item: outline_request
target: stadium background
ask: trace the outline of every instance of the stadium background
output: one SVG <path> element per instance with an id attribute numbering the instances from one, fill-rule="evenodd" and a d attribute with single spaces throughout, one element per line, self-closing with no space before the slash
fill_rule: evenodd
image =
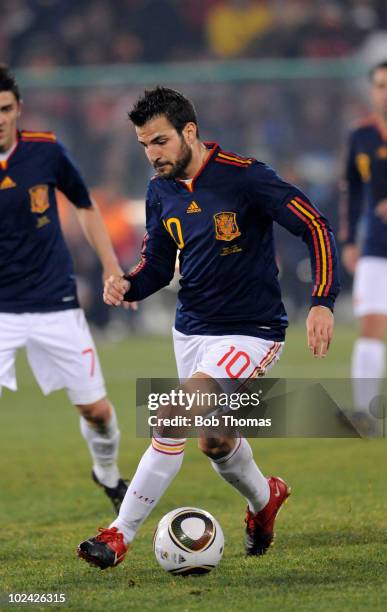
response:
<path id="1" fill-rule="evenodd" d="M 160 83 L 180 89 L 196 102 L 203 139 L 217 140 L 224 148 L 270 162 L 286 178 L 300 185 L 339 230 L 339 186 L 345 137 L 352 122 L 368 112 L 366 71 L 371 64 L 387 58 L 387 4 L 382 0 L 309 1 L 305 0 L 1 0 L 0 58 L 12 66 L 21 85 L 25 105 L 20 127 L 55 131 L 72 152 L 104 214 L 117 251 L 125 268 L 135 264 L 143 232 L 143 196 L 151 171 L 127 119 L 127 112 L 144 87 Z M 385 538 L 385 441 L 338 440 L 254 441 L 259 464 L 290 479 L 296 493 L 280 520 L 279 544 L 258 568 L 241 557 L 242 501 L 219 481 L 191 442 L 183 470 L 144 528 L 128 561 L 110 575 L 81 566 L 72 552 L 77 542 L 110 519 L 108 504 L 87 478 L 88 458 L 64 392 L 43 399 L 23 359 L 19 363 L 17 395 L 5 391 L 0 403 L 3 410 L 2 464 L 5 495 L 1 503 L 3 532 L 0 536 L 6 561 L 1 567 L 3 590 L 67 591 L 71 609 L 155 609 L 190 609 L 303 609 L 382 609 L 383 573 L 383 542 Z M 147 442 L 134 438 L 135 377 L 175 375 L 169 332 L 178 281 L 144 303 L 137 315 L 106 308 L 100 298 L 100 269 L 73 218 L 69 205 L 60 201 L 66 236 L 75 259 L 81 300 L 96 333 L 108 387 L 119 414 L 123 436 L 121 462 L 125 474 L 131 475 Z M 338 302 L 336 336 L 330 355 L 324 362 L 313 361 L 307 352 L 303 327 L 310 289 L 306 247 L 296 239 L 279 230 L 277 242 L 281 281 L 291 324 L 288 346 L 275 375 L 324 377 L 349 375 L 350 350 L 355 334 L 350 298 L 351 279 L 343 273 L 343 291 Z M 176 505 L 199 504 L 216 514 L 226 532 L 226 554 L 220 570 L 199 583 L 170 581 L 151 559 L 150 541 L 157 519 Z M 221 592 L 228 598 L 226 604 L 218 598 Z"/>

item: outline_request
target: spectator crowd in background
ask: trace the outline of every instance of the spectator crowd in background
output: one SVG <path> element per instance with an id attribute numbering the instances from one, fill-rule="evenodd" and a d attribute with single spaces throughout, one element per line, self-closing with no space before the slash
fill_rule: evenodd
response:
<path id="1" fill-rule="evenodd" d="M 183 0 L 1 0 L 0 59 L 16 69 L 33 68 L 41 72 L 54 70 L 58 66 L 92 66 L 100 64 L 194 62 L 209 60 L 284 58 L 332 59 L 371 54 L 375 44 L 384 47 L 387 35 L 387 1 L 380 0 Z M 368 111 L 363 89 L 352 80 L 322 79 L 268 79 L 214 82 L 203 87 L 203 82 L 161 83 L 179 89 L 194 100 L 198 112 L 202 138 L 217 141 L 225 148 L 269 162 L 287 179 L 301 186 L 337 227 L 339 193 L 338 186 L 342 164 L 342 146 L 351 123 Z M 127 120 L 127 112 L 144 87 L 135 85 L 103 87 L 96 83 L 87 87 L 42 89 L 31 87 L 23 92 L 25 106 L 21 125 L 26 129 L 54 130 L 71 150 L 102 209 L 121 261 L 128 267 L 135 263 L 142 229 L 131 222 L 130 201 L 136 198 L 143 198 L 151 170 Z M 305 301 L 308 270 L 304 264 L 307 254 L 302 244 L 280 231 L 278 238 L 278 250 L 282 271 L 282 284 L 295 312 Z M 77 261 L 78 273 L 86 280 L 83 300 L 94 322 L 103 327 L 109 314 L 92 299 L 98 285 L 99 269 L 69 216 L 65 215 L 67 234 Z"/>
<path id="2" fill-rule="evenodd" d="M 161 62 L 218 58 L 307 57 L 336 57 L 351 54 L 364 42 L 369 33 L 387 27 L 387 6 L 385 0 L 134 0 L 2 0 L 2 17 L 0 21 L 0 53 L 3 59 L 15 66 L 68 65 L 81 65 L 132 62 Z"/>

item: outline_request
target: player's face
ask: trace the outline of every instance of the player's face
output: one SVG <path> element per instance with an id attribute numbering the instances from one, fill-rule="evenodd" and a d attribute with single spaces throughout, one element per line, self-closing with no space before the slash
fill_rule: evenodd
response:
<path id="1" fill-rule="evenodd" d="M 153 118 L 141 127 L 136 127 L 136 131 L 139 143 L 144 146 L 147 157 L 159 176 L 168 179 L 186 177 L 185 171 L 192 158 L 192 151 L 187 141 L 187 136 L 193 128 L 194 124 L 187 124 L 182 133 L 178 133 L 165 116 L 161 115 Z"/>
<path id="2" fill-rule="evenodd" d="M 0 91 L 0 151 L 5 151 L 11 147 L 16 140 L 17 130 L 17 120 L 20 113 L 20 104 L 13 93 L 9 91 Z"/>
<path id="3" fill-rule="evenodd" d="M 371 95 L 374 108 L 377 114 L 381 115 L 387 119 L 387 68 L 381 68 L 376 70 L 373 77 L 371 89 Z"/>

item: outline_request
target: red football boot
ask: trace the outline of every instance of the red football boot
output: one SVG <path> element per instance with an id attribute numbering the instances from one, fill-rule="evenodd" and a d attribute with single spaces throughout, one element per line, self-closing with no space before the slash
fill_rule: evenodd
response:
<path id="1" fill-rule="evenodd" d="M 276 517 L 280 510 L 282 505 L 290 495 L 291 491 L 290 487 L 280 478 L 276 477 L 269 477 L 268 481 L 270 489 L 270 496 L 269 501 L 265 507 L 254 515 L 247 507 L 245 522 L 246 526 L 245 548 L 247 556 L 259 556 L 265 554 L 269 547 L 272 545 L 274 537 L 274 524 Z"/>
<path id="2" fill-rule="evenodd" d="M 128 546 L 125 545 L 123 535 L 115 526 L 111 528 L 99 528 L 99 535 L 90 538 L 80 543 L 77 549 L 78 556 L 90 563 L 95 565 L 103 569 L 116 566 L 123 561 L 128 550 Z"/>

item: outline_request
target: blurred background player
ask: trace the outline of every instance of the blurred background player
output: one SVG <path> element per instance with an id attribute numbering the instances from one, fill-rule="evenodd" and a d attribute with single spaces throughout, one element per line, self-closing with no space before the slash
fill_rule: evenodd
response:
<path id="1" fill-rule="evenodd" d="M 127 487 L 121 477 L 116 463 L 120 435 L 114 408 L 106 396 L 105 385 L 94 343 L 83 312 L 79 306 L 71 258 L 63 238 L 58 217 L 55 189 L 60 190 L 75 205 L 83 232 L 97 253 L 103 268 L 104 277 L 122 273 L 97 207 L 92 201 L 76 166 L 52 132 L 17 131 L 17 124 L 22 108 L 19 88 L 13 76 L 5 65 L 0 65 L 0 363 L 0 394 L 2 386 L 16 391 L 15 361 L 17 349 L 24 347 L 33 373 L 44 394 L 64 387 L 71 402 L 78 407 L 81 414 L 81 432 L 87 443 L 93 460 L 93 480 L 102 486 L 118 512 Z"/>
<path id="2" fill-rule="evenodd" d="M 313 289 L 307 323 L 308 345 L 316 357 L 325 357 L 333 335 L 333 306 L 339 289 L 335 241 L 327 221 L 300 190 L 283 180 L 268 166 L 255 160 L 224 151 L 215 143 L 205 143 L 200 140 L 195 109 L 190 101 L 178 92 L 167 88 L 158 87 L 143 94 L 129 114 L 139 141 L 157 175 L 149 183 L 146 201 L 146 229 L 140 263 L 126 277 L 112 276 L 105 284 L 104 298 L 106 303 L 117 306 L 126 301 L 142 300 L 170 283 L 174 275 L 176 256 L 179 249 L 181 277 L 173 336 L 177 369 L 184 390 L 191 391 L 198 387 L 195 379 L 205 379 L 211 393 L 217 386 L 217 380 L 224 378 L 246 379 L 264 375 L 279 358 L 283 348 L 288 319 L 282 302 L 274 251 L 273 220 L 301 238 L 308 245 L 313 273 Z M 78 548 L 79 556 L 103 569 L 116 565 L 124 559 L 128 545 L 180 469 L 183 458 L 185 440 L 160 437 L 156 432 L 130 484 L 117 519 L 98 535 L 81 543 Z M 225 436 L 210 438 L 200 435 L 199 448 L 210 460 L 215 471 L 247 499 L 245 554 L 252 556 L 263 555 L 272 543 L 275 517 L 291 491 L 282 479 L 275 477 L 265 478 L 254 461 L 252 450 L 246 439 Z"/>
<path id="3" fill-rule="evenodd" d="M 353 295 L 354 314 L 360 321 L 359 336 L 354 345 L 352 357 L 353 398 L 355 411 L 367 418 L 371 402 L 380 392 L 385 373 L 385 341 L 387 329 L 387 61 L 376 65 L 370 72 L 371 90 L 371 98 L 374 114 L 359 125 L 350 135 L 346 171 L 347 190 L 342 231 L 345 242 L 342 251 L 342 261 L 348 272 L 354 276 Z"/>

